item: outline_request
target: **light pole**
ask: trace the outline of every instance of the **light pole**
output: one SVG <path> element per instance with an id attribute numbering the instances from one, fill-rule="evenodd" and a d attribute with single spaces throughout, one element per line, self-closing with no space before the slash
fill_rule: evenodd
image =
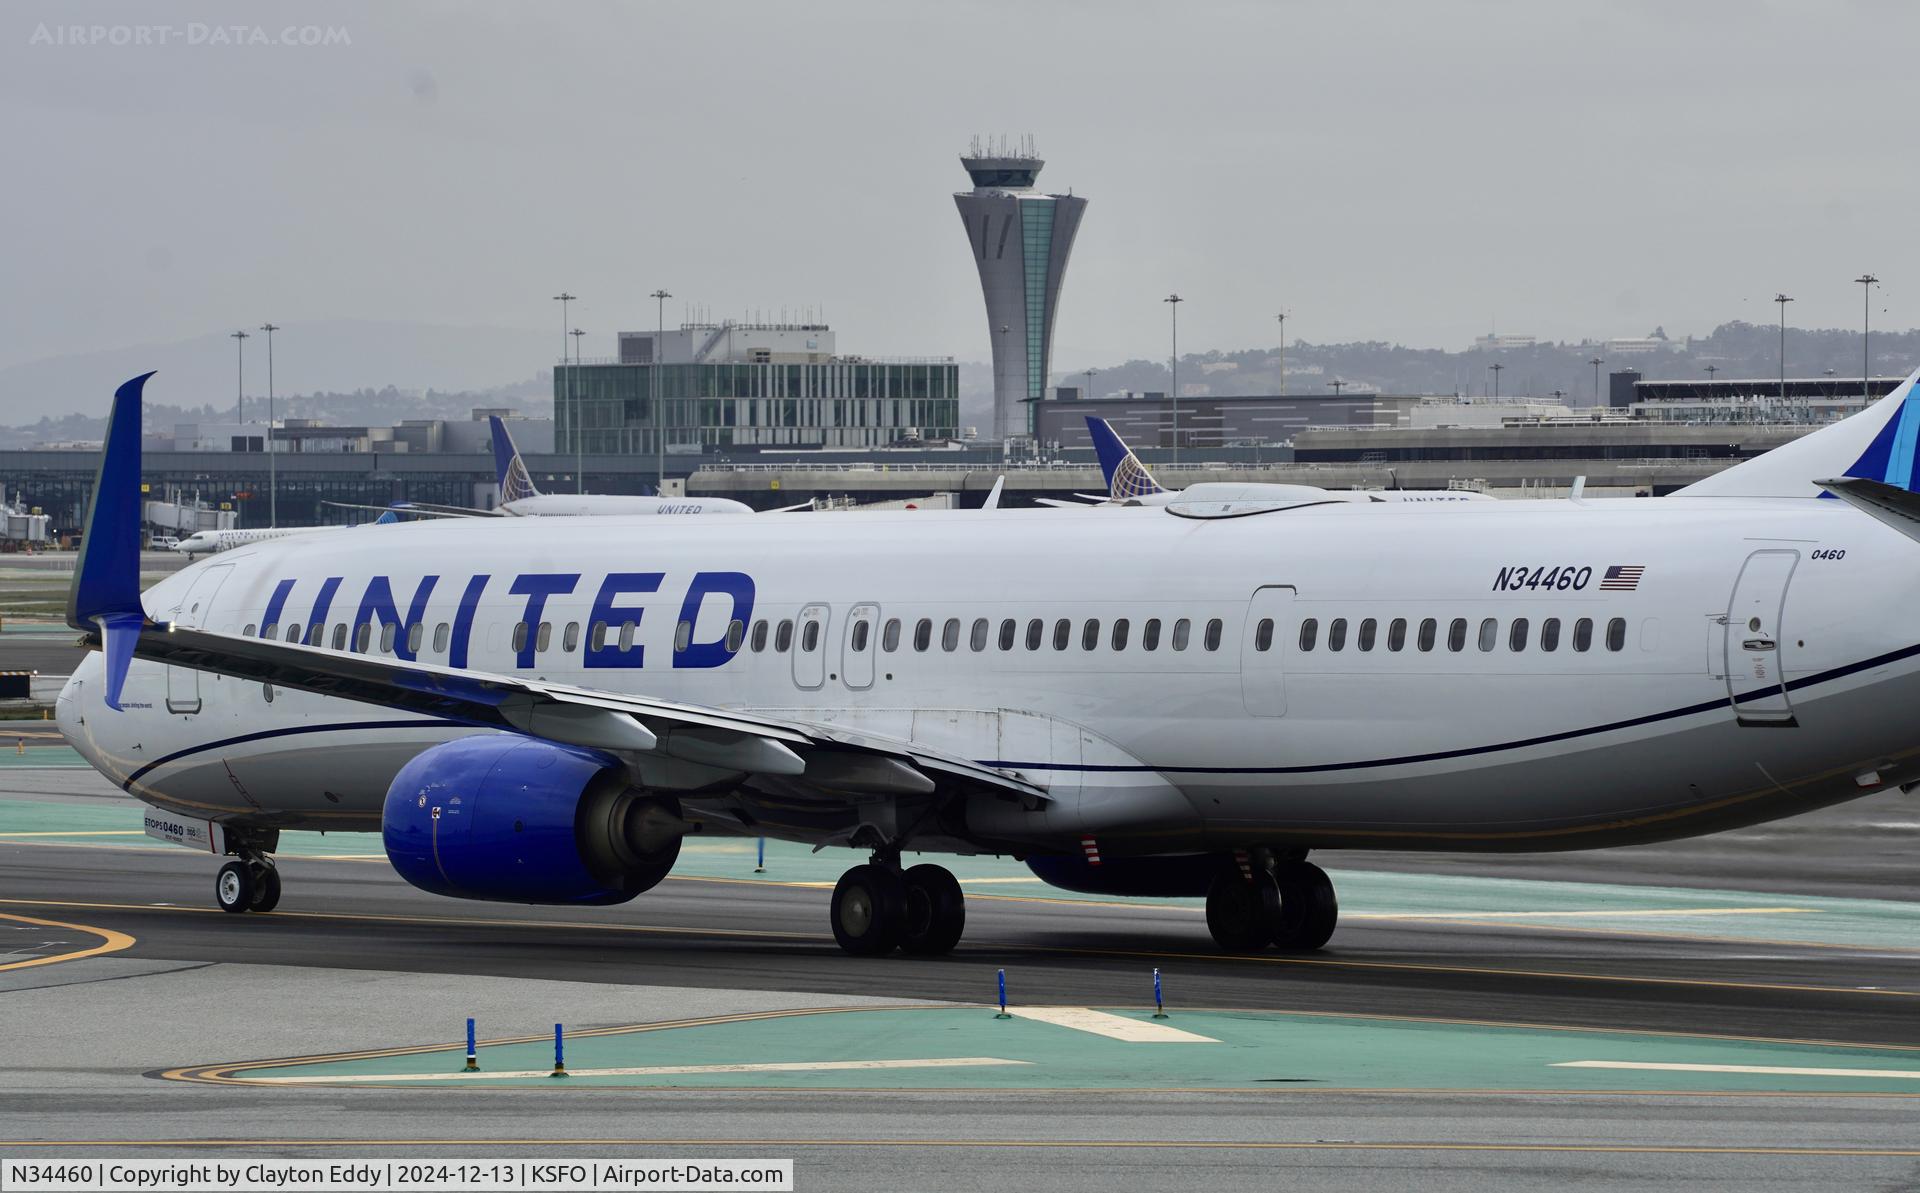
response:
<path id="1" fill-rule="evenodd" d="M 1506 366 L 1497 361 L 1489 366 L 1489 370 L 1492 374 L 1493 380 L 1493 386 L 1492 397 L 1498 400 L 1499 394 L 1499 380 L 1500 374 Z"/>
<path id="2" fill-rule="evenodd" d="M 568 331 L 570 324 L 568 317 L 568 304 L 577 298 L 564 290 L 559 294 L 551 297 L 562 304 L 562 354 L 559 367 L 563 372 L 556 374 L 556 380 L 564 379 L 561 384 L 556 386 L 558 403 L 556 410 L 556 423 L 562 407 L 565 411 L 567 432 L 577 438 L 577 413 L 573 410 L 571 387 L 572 376 L 570 372 L 565 372 L 568 352 Z"/>
<path id="3" fill-rule="evenodd" d="M 1172 293 L 1163 301 L 1169 304 L 1171 321 L 1170 389 L 1172 441 L 1172 463 L 1178 465 L 1178 406 L 1179 398 L 1177 376 L 1177 307 L 1184 300 L 1176 293 Z"/>
<path id="4" fill-rule="evenodd" d="M 270 528 L 277 526 L 277 472 L 273 438 L 274 410 L 273 375 L 273 344 L 272 333 L 281 328 L 267 321 L 259 329 L 266 333 L 269 371 L 268 416 L 265 441 L 269 462 L 269 492 Z"/>
<path id="5" fill-rule="evenodd" d="M 1594 367 L 1594 405 L 1600 405 L 1600 367 L 1604 362 L 1604 358 L 1596 356 L 1587 361 Z"/>
<path id="6" fill-rule="evenodd" d="M 1718 365 L 1709 364 L 1705 366 L 1705 370 L 1709 375 L 1709 381 L 1710 387 L 1713 383 L 1714 377 L 1718 370 Z"/>
<path id="7" fill-rule="evenodd" d="M 1285 323 L 1287 316 L 1283 311 L 1275 316 L 1279 326 L 1280 339 L 1279 346 L 1279 378 L 1278 391 L 1283 397 L 1286 393 L 1285 356 Z"/>
<path id="8" fill-rule="evenodd" d="M 1096 368 L 1090 368 L 1085 371 L 1088 383 L 1086 395 L 1087 399 L 1092 399 L 1094 395 L 1093 390 L 1094 378 L 1098 371 Z"/>
<path id="9" fill-rule="evenodd" d="M 1337 378 L 1332 380 L 1328 383 L 1335 393 L 1336 398 L 1339 396 L 1342 389 L 1347 383 Z"/>
<path id="10" fill-rule="evenodd" d="M 664 356 L 664 301 L 673 296 L 662 287 L 650 294 L 657 302 L 657 330 L 654 345 L 654 358 L 652 370 L 652 402 L 656 435 L 657 472 L 656 479 L 656 496 L 664 496 L 664 446 L 665 424 L 661 407 L 663 390 L 661 378 Z"/>
<path id="11" fill-rule="evenodd" d="M 1783 407 L 1787 404 L 1787 390 L 1784 363 L 1784 349 L 1786 305 L 1795 299 L 1778 292 L 1773 300 L 1779 305 L 1779 364 L 1780 396 Z"/>
<path id="12" fill-rule="evenodd" d="M 1864 273 L 1854 280 L 1863 286 L 1863 403 L 1871 402 L 1870 381 L 1870 299 L 1872 286 L 1879 283 L 1879 279 L 1870 273 Z"/>
<path id="13" fill-rule="evenodd" d="M 244 341 L 250 334 L 243 329 L 231 334 L 231 338 L 235 338 L 238 351 L 237 374 L 236 422 L 244 424 L 243 406 L 244 402 Z"/>
<path id="14" fill-rule="evenodd" d="M 576 492 L 584 495 L 584 473 L 583 468 L 584 436 L 576 433 Z M 583 330 L 575 328 L 570 333 L 574 338 L 574 371 L 578 368 L 580 361 L 580 338 L 586 334 Z M 569 390 L 571 391 L 574 372 L 569 371 Z M 584 403 L 585 394 L 581 394 L 580 404 Z"/>

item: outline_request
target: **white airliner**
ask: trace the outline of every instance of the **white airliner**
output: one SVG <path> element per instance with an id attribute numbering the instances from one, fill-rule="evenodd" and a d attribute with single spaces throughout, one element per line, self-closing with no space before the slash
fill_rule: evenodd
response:
<path id="1" fill-rule="evenodd" d="M 174 545 L 172 550 L 190 556 L 217 553 L 239 547 L 287 537 L 351 529 L 348 527 L 325 526 L 321 527 L 290 527 L 212 530 L 199 531 Z M 388 510 L 368 524 L 390 524 L 399 520 L 394 512 Z"/>
<path id="2" fill-rule="evenodd" d="M 1108 490 L 1106 495 L 1076 494 L 1084 502 L 1102 506 L 1164 506 L 1174 501 L 1191 502 L 1200 500 L 1241 502 L 1262 501 L 1292 508 L 1311 503 L 1345 502 L 1362 503 L 1438 503 L 1494 500 L 1484 493 L 1461 490 L 1329 490 L 1315 486 L 1287 483 L 1247 482 L 1201 482 L 1181 490 L 1166 490 L 1156 481 L 1141 460 L 1103 417 L 1086 416 L 1086 423 Z M 1038 504 L 1066 508 L 1079 508 L 1080 503 L 1041 497 Z"/>
<path id="3" fill-rule="evenodd" d="M 460 898 L 580 905 L 622 903 L 662 880 L 687 832 L 752 834 L 870 851 L 836 886 L 828 919 L 843 948 L 861 954 L 947 952 L 965 926 L 961 888 L 941 865 L 903 867 L 902 851 L 1013 854 L 1058 886 L 1122 894 L 1205 895 L 1209 928 L 1228 950 L 1319 948 L 1335 929 L 1336 896 L 1312 849 L 1564 851 L 1682 837 L 1768 820 L 1920 780 L 1920 637 L 1907 602 L 1920 587 L 1919 405 L 1912 378 L 1874 408 L 1663 499 L 1414 505 L 1202 500 L 1134 511 L 849 513 L 833 518 L 459 520 L 256 544 L 194 565 L 142 594 L 137 589 L 141 378 L 118 392 L 68 618 L 97 644 L 58 698 L 59 725 L 90 763 L 150 806 L 149 831 L 227 857 L 215 893 L 228 911 L 272 908 L 281 890 L 271 859 L 281 829 L 381 832 L 390 862 L 414 886 Z"/>

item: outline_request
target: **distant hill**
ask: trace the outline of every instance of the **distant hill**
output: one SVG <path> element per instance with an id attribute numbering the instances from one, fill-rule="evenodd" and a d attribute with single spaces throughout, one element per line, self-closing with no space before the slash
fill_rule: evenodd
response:
<path id="1" fill-rule="evenodd" d="M 274 335 L 274 384 L 277 394 L 371 391 L 485 391 L 548 373 L 556 359 L 556 337 L 518 329 L 349 320 L 332 320 L 286 327 Z M 0 369 L 0 425 L 34 424 L 42 418 L 102 414 L 114 388 L 129 377 L 157 369 L 146 393 L 155 404 L 232 411 L 236 394 L 236 345 L 227 332 L 218 332 L 174 343 L 112 348 L 27 362 Z M 256 332 L 246 342 L 246 394 L 264 397 L 267 390 L 265 335 Z M 426 417 L 425 413 L 398 411 L 391 417 Z"/>

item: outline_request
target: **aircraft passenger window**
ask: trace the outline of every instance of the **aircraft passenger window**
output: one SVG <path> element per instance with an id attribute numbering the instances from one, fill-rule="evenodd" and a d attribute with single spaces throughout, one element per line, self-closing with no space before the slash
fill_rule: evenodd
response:
<path id="1" fill-rule="evenodd" d="M 1478 648 L 1484 652 L 1492 651 L 1497 644 L 1498 636 L 1498 621 L 1494 618 L 1485 618 L 1480 625 L 1478 635 Z"/>
<path id="2" fill-rule="evenodd" d="M 262 639 L 272 640 L 278 638 L 278 623 L 269 623 L 262 628 L 261 635 Z"/>
<path id="3" fill-rule="evenodd" d="M 249 623 L 243 630 L 243 636 L 250 637 L 254 636 L 256 628 L 254 624 Z"/>
<path id="4" fill-rule="evenodd" d="M 1122 651 L 1126 649 L 1129 633 L 1129 619 L 1121 618 L 1115 620 L 1112 627 L 1111 640 L 1111 648 L 1116 651 Z"/>
<path id="5" fill-rule="evenodd" d="M 931 644 L 932 624 L 930 619 L 922 618 L 916 624 L 913 643 L 915 652 L 925 652 Z"/>
<path id="6" fill-rule="evenodd" d="M 538 624 L 536 643 L 536 651 L 544 653 L 550 648 L 552 623 L 543 621 Z"/>
<path id="7" fill-rule="evenodd" d="M 810 620 L 805 625 L 803 632 L 801 650 L 806 653 L 812 653 L 818 649 L 821 631 L 821 623 L 816 620 Z"/>
<path id="8" fill-rule="evenodd" d="M 990 634 L 990 622 L 984 618 L 974 620 L 970 633 L 970 649 L 975 652 L 980 652 L 986 649 Z"/>
<path id="9" fill-rule="evenodd" d="M 1422 619 L 1418 632 L 1417 645 L 1419 652 L 1430 652 L 1435 648 L 1437 636 L 1437 620 L 1432 618 Z"/>
<path id="10" fill-rule="evenodd" d="M 1558 618 L 1548 618 L 1542 622 L 1539 639 L 1539 647 L 1542 651 L 1551 652 L 1556 650 L 1559 642 L 1560 622 Z"/>
<path id="11" fill-rule="evenodd" d="M 1069 619 L 1062 618 L 1057 620 L 1055 624 L 1053 638 L 1053 648 L 1057 651 L 1063 651 L 1067 649 L 1070 643 L 1071 635 L 1071 623 Z"/>
<path id="12" fill-rule="evenodd" d="M 854 624 L 851 643 L 854 653 L 864 652 L 867 648 L 870 635 L 870 622 L 863 619 Z"/>
<path id="13" fill-rule="evenodd" d="M 334 627 L 332 648 L 336 651 L 345 651 L 347 627 L 347 623 L 339 623 Z"/>
<path id="14" fill-rule="evenodd" d="M 1209 620 L 1206 627 L 1204 639 L 1204 647 L 1208 652 L 1217 651 L 1222 643 L 1224 623 L 1222 619 L 1217 618 Z"/>
<path id="15" fill-rule="evenodd" d="M 355 629 L 353 650 L 357 653 L 367 653 L 372 640 L 372 623 L 360 623 Z"/>
<path id="16" fill-rule="evenodd" d="M 289 623 L 286 629 L 285 636 L 285 641 L 290 642 L 298 642 L 300 635 L 300 627 L 299 623 Z"/>
<path id="17" fill-rule="evenodd" d="M 415 622 L 410 625 L 407 640 L 409 653 L 417 655 L 424 637 L 424 623 Z"/>
<path id="18" fill-rule="evenodd" d="M 744 642 L 746 631 L 744 622 L 739 619 L 734 619 L 729 622 L 726 638 L 726 648 L 729 653 L 737 653 L 741 648 Z M 569 642 L 571 640 L 575 627 L 570 624 L 568 628 Z M 567 645 L 566 649 L 571 649 L 571 645 Z"/>
<path id="19" fill-rule="evenodd" d="M 1622 650 L 1625 642 L 1626 626 L 1626 621 L 1620 617 L 1609 620 L 1606 637 L 1607 650 L 1616 652 Z"/>
<path id="20" fill-rule="evenodd" d="M 1448 641 L 1448 650 L 1454 652 L 1461 652 L 1465 647 L 1467 631 L 1467 621 L 1462 618 L 1456 618 L 1450 623 Z"/>
<path id="21" fill-rule="evenodd" d="M 1332 651 L 1339 651 L 1344 649 L 1346 636 L 1347 622 L 1345 618 L 1336 618 L 1329 623 L 1327 638 L 1327 650 Z"/>
<path id="22" fill-rule="evenodd" d="M 607 625 L 604 621 L 597 621 L 592 624 L 589 635 L 589 649 L 596 654 L 605 648 Z M 760 627 L 764 630 L 764 622 Z M 761 638 L 764 640 L 764 633 Z"/>
<path id="23" fill-rule="evenodd" d="M 394 645 L 398 637 L 400 627 L 398 623 L 388 622 L 383 625 L 380 650 L 384 653 L 394 653 Z"/>
<path id="24" fill-rule="evenodd" d="M 1041 648 L 1044 636 L 1044 623 L 1042 619 L 1034 618 L 1029 621 L 1026 633 L 1026 649 L 1030 651 L 1036 651 Z"/>
<path id="25" fill-rule="evenodd" d="M 1318 621 L 1313 618 L 1307 618 L 1301 624 L 1299 638 L 1299 649 L 1303 652 L 1309 652 L 1314 649 L 1317 635 Z"/>
<path id="26" fill-rule="evenodd" d="M 1088 651 L 1096 650 L 1099 644 L 1101 625 L 1099 619 L 1088 619 L 1084 624 L 1082 636 L 1082 649 Z"/>
<path id="27" fill-rule="evenodd" d="M 637 624 L 632 621 L 624 621 L 621 626 L 617 642 L 618 648 L 623 651 L 630 650 L 634 643 L 635 634 L 637 629 Z"/>
<path id="28" fill-rule="evenodd" d="M 792 647 L 793 623 L 790 619 L 783 619 L 778 624 L 775 635 L 775 652 L 780 653 L 785 653 Z"/>
<path id="29" fill-rule="evenodd" d="M 1359 628 L 1357 646 L 1362 651 L 1370 651 L 1374 649 L 1377 629 L 1377 621 L 1371 617 L 1362 621 Z"/>
<path id="30" fill-rule="evenodd" d="M 1190 634 L 1190 620 L 1182 618 L 1176 621 L 1174 625 L 1171 640 L 1171 648 L 1175 651 L 1184 651 L 1188 645 Z"/>
<path id="31" fill-rule="evenodd" d="M 756 653 L 764 652 L 768 637 L 766 620 L 760 619 L 753 624 L 750 634 L 750 649 Z"/>
<path id="32" fill-rule="evenodd" d="M 684 653 L 690 645 L 692 629 L 691 620 L 683 619 L 677 623 L 673 648 L 675 653 Z M 542 626 L 544 638 L 544 622 Z"/>
<path id="33" fill-rule="evenodd" d="M 1592 632 L 1593 624 L 1590 618 L 1582 618 L 1575 622 L 1572 642 L 1573 648 L 1576 652 L 1585 652 L 1590 649 L 1592 642 Z"/>
<path id="34" fill-rule="evenodd" d="M 1527 648 L 1529 623 L 1527 618 L 1517 618 L 1512 622 L 1509 633 L 1509 649 L 1516 652 L 1523 651 Z"/>
<path id="35" fill-rule="evenodd" d="M 579 647 L 580 629 L 579 623 L 566 623 L 563 631 L 561 649 L 565 653 L 571 653 Z M 732 648 L 738 650 L 738 643 L 734 642 Z"/>
<path id="36" fill-rule="evenodd" d="M 1143 627 L 1142 648 L 1147 651 L 1158 650 L 1161 628 L 1161 621 L 1156 618 L 1147 621 Z"/>
<path id="37" fill-rule="evenodd" d="M 526 646 L 528 635 L 528 625 L 524 622 L 515 622 L 512 633 L 511 646 L 516 653 L 523 651 Z"/>
<path id="38" fill-rule="evenodd" d="M 901 632 L 901 621 L 897 618 L 892 618 L 887 621 L 884 627 L 882 638 L 882 649 L 888 652 L 895 652 L 899 647 Z"/>
<path id="39" fill-rule="evenodd" d="M 433 649 L 435 653 L 445 653 L 448 647 L 450 628 L 448 623 L 438 623 L 435 628 L 433 640 Z"/>
<path id="40" fill-rule="evenodd" d="M 1007 618 L 1002 621 L 999 632 L 998 647 L 1002 652 L 1014 650 L 1016 642 L 1018 626 L 1015 619 Z"/>
<path id="41" fill-rule="evenodd" d="M 1266 652 L 1271 648 L 1273 635 L 1273 619 L 1265 618 L 1257 623 L 1254 639 L 1254 649 L 1258 652 Z"/>
<path id="42" fill-rule="evenodd" d="M 1406 638 L 1407 622 L 1406 618 L 1395 618 L 1390 624 L 1388 634 L 1387 647 L 1390 652 L 1397 652 L 1403 650 Z"/>
<path id="43" fill-rule="evenodd" d="M 961 621 L 956 618 L 948 618 L 942 627 L 942 649 L 947 652 L 951 652 L 957 649 L 959 644 Z"/>

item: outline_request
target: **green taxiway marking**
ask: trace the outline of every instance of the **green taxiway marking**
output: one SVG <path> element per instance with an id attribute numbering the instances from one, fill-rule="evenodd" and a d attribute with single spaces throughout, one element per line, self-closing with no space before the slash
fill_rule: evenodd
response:
<path id="1" fill-rule="evenodd" d="M 998 1020 L 988 1008 L 842 1010 L 569 1038 L 566 1053 L 571 1085 L 675 1087 L 895 1088 L 1420 1089 L 1477 1090 L 1920 1093 L 1920 1051 L 1466 1023 L 1262 1012 L 1178 1011 L 1167 1021 L 1219 1043 L 1135 1043 L 1027 1019 Z M 540 1085 L 550 1083 L 551 1040 L 481 1046 L 479 1075 L 461 1075 L 463 1049 L 220 1071 L 230 1078 L 381 1084 L 441 1090 L 451 1085 Z M 1111 1012 L 1150 1023 L 1149 1009 Z"/>
<path id="2" fill-rule="evenodd" d="M 1920 903 L 1670 887 L 1561 882 L 1452 875 L 1335 870 L 1345 923 L 1373 920 L 1436 924 L 1487 922 L 1529 927 L 1543 932 L 1577 930 L 1723 938 L 1868 948 L 1914 948 L 1920 940 Z M 755 874 L 756 842 L 750 839 L 693 837 L 685 841 L 675 877 L 808 884 L 828 891 L 846 868 L 865 858 L 859 852 L 835 847 L 815 853 L 803 845 L 768 840 L 764 873 Z M 141 805 L 131 799 L 98 807 L 0 798 L 0 840 L 81 844 L 100 848 L 162 848 L 141 832 Z M 1023 864 L 997 857 L 925 857 L 908 854 L 906 864 L 928 859 L 948 865 L 970 894 L 1083 902 L 1141 904 L 1189 909 L 1198 921 L 1200 899 L 1122 899 L 1057 890 L 1037 880 Z M 280 856 L 382 860 L 378 834 L 288 831 L 281 834 Z M 43 747 L 26 755 L 54 753 L 59 747 Z"/>

